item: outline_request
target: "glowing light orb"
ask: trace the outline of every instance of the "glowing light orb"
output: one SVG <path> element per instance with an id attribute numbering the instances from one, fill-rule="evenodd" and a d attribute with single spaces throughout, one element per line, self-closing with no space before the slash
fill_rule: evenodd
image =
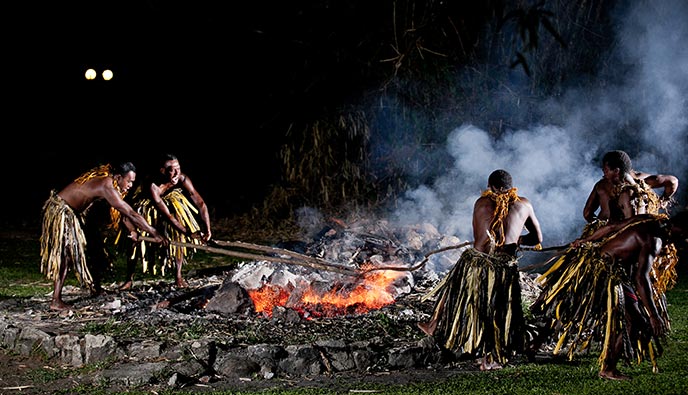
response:
<path id="1" fill-rule="evenodd" d="M 111 70 L 107 69 L 103 71 L 102 76 L 104 80 L 108 81 L 112 79 L 113 77 L 113 73 Z"/>
<path id="2" fill-rule="evenodd" d="M 87 69 L 85 73 L 85 78 L 88 80 L 92 80 L 96 78 L 96 71 L 93 69 Z"/>

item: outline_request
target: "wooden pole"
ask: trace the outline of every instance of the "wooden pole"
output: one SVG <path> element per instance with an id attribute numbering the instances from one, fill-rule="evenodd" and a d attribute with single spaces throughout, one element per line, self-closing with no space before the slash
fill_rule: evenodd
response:
<path id="1" fill-rule="evenodd" d="M 274 253 L 281 253 L 290 257 L 283 257 L 222 249 L 200 244 L 189 243 L 174 241 L 170 240 L 170 244 L 183 247 L 196 249 L 241 258 L 253 260 L 263 260 L 288 264 L 294 264 L 316 269 L 336 272 L 342 274 L 355 276 L 359 274 L 359 270 L 338 265 L 319 259 L 306 256 L 295 252 L 272 247 L 260 246 L 248 243 L 236 242 L 221 242 L 225 245 L 250 249 L 270 251 Z M 143 236 L 139 236 L 140 241 L 155 242 L 153 238 Z M 216 245 L 221 243 L 215 241 Z"/>

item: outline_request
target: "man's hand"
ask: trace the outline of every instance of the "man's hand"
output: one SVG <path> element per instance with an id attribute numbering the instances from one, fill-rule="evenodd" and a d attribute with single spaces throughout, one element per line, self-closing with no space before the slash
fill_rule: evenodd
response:
<path id="1" fill-rule="evenodd" d="M 140 241 L 138 232 L 134 231 L 131 231 L 128 237 L 134 241 L 134 242 L 138 242 Z"/>
<path id="2" fill-rule="evenodd" d="M 204 233 L 201 231 L 197 231 L 197 232 L 192 233 L 190 237 L 194 239 L 202 241 L 202 242 L 206 243 L 209 241 L 210 237 L 210 232 L 206 233 Z"/>
<path id="3" fill-rule="evenodd" d="M 662 210 L 668 211 L 671 207 L 675 205 L 676 201 L 673 197 L 665 197 L 663 194 L 660 198 L 660 206 Z"/>
<path id="4" fill-rule="evenodd" d="M 156 243 L 159 243 L 166 247 L 169 246 L 170 242 L 168 238 L 163 236 L 158 233 L 157 232 L 154 236 L 153 234 L 153 238 Z"/>
<path id="5" fill-rule="evenodd" d="M 576 248 L 580 247 L 582 244 L 586 242 L 586 240 L 581 238 L 575 240 L 574 241 L 570 243 L 571 247 Z"/>
<path id="6" fill-rule="evenodd" d="M 661 336 L 665 334 L 667 329 L 664 320 L 660 319 L 659 318 L 654 316 L 650 316 L 650 322 L 652 329 L 653 335 L 657 337 Z"/>

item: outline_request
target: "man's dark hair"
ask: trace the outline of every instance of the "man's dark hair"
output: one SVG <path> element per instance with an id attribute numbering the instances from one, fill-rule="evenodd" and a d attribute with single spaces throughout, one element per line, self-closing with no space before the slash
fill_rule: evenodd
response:
<path id="1" fill-rule="evenodd" d="M 131 162 L 127 161 L 128 162 L 121 162 L 114 166 L 113 170 L 115 174 L 124 176 L 125 175 L 130 171 L 136 173 L 136 169 L 135 165 Z"/>
<path id="2" fill-rule="evenodd" d="M 178 160 L 177 156 L 173 154 L 169 153 L 165 153 L 162 157 L 161 163 L 165 164 L 164 163 L 171 160 Z"/>
<path id="3" fill-rule="evenodd" d="M 488 184 L 493 188 L 498 190 L 505 191 L 512 188 L 512 177 L 507 171 L 502 169 L 494 170 L 490 175 L 488 179 Z"/>
<path id="4" fill-rule="evenodd" d="M 622 174 L 625 174 L 630 172 L 632 168 L 632 164 L 631 160 L 629 156 L 625 151 L 620 150 L 608 151 L 603 157 L 602 162 L 603 167 L 605 164 L 611 169 L 619 169 Z"/>

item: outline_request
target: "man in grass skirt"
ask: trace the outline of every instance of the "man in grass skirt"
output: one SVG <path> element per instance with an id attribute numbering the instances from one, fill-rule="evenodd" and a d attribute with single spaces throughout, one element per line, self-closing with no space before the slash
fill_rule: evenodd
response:
<path id="1" fill-rule="evenodd" d="M 136 167 L 130 162 L 123 162 L 115 167 L 109 164 L 101 165 L 86 172 L 59 191 L 52 190 L 42 209 L 42 225 L 40 242 L 41 272 L 54 282 L 54 291 L 49 307 L 53 310 L 64 310 L 72 308 L 62 300 L 62 290 L 68 270 L 72 269 L 81 285 L 88 288 L 95 294 L 102 292 L 100 281 L 101 273 L 91 273 L 89 266 L 93 267 L 95 262 L 86 262 L 94 257 L 97 249 L 102 247 L 102 243 L 86 229 L 96 224 L 86 224 L 87 213 L 99 202 L 106 202 L 111 208 L 112 224 L 117 224 L 120 217 L 125 220 L 132 239 L 138 240 L 137 228 L 148 233 L 155 243 L 169 244 L 169 240 L 163 236 L 127 203 L 123 198 L 134 183 L 136 175 Z"/>
<path id="2" fill-rule="evenodd" d="M 628 380 L 616 367 L 621 358 L 627 362 L 649 360 L 657 372 L 657 357 L 662 354 L 661 340 L 671 329 L 664 292 L 676 284 L 676 253 L 665 253 L 667 249 L 676 251 L 675 244 L 684 243 L 688 232 L 688 212 L 682 212 L 671 218 L 664 214 L 640 214 L 619 222 L 610 223 L 596 230 L 590 235 L 574 241 L 570 248 L 576 250 L 576 254 L 567 254 L 558 260 L 538 280 L 543 286 L 542 292 L 531 307 L 532 314 L 544 324 L 544 331 L 531 347 L 536 348 L 549 337 L 555 341 L 554 355 L 564 351 L 570 360 L 576 353 L 589 350 L 593 344 L 601 346 L 599 377 L 614 380 Z"/>
<path id="3" fill-rule="evenodd" d="M 163 247 L 144 241 L 137 243 L 124 243 L 128 250 L 127 279 L 120 287 L 122 291 L 132 287 L 136 263 L 141 262 L 144 274 L 152 268 L 153 274 L 157 274 L 158 268 L 163 276 L 168 268 L 174 269 L 175 285 L 180 288 L 186 288 L 188 284 L 182 274 L 183 265 L 193 256 L 195 249 L 186 245 L 200 245 L 208 242 L 212 235 L 210 217 L 208 207 L 189 176 L 182 171 L 178 158 L 172 154 L 165 154 L 160 161 L 159 173 L 147 178 L 137 190 L 132 198 L 134 208 L 160 232 L 169 238 L 172 243 Z"/>
<path id="4" fill-rule="evenodd" d="M 488 179 L 488 187 L 475 202 L 473 213 L 474 245 L 462 253 L 460 259 L 452 269 L 424 298 L 436 297 L 434 312 L 429 322 L 419 323 L 418 327 L 460 358 L 470 357 L 479 359 L 481 370 L 499 369 L 516 353 L 523 351 L 525 347 L 525 326 L 521 302 L 520 278 L 516 253 L 520 245 L 539 246 L 542 241 L 542 235 L 539 223 L 529 199 L 517 195 L 517 188 L 512 187 L 512 177 L 507 171 L 499 169 L 493 172 Z M 522 234 L 525 227 L 528 233 Z"/>

